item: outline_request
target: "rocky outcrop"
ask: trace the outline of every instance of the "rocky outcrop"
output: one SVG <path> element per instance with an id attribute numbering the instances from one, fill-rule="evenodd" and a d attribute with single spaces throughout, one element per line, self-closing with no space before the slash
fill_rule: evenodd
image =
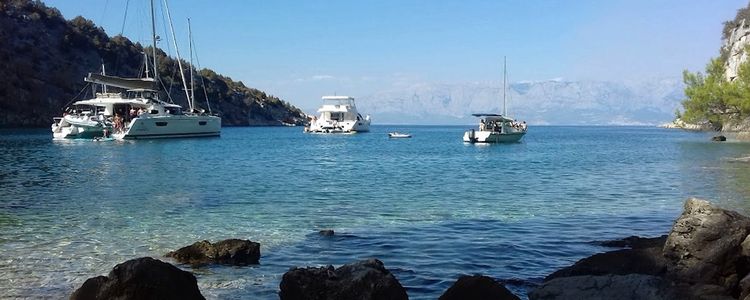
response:
<path id="1" fill-rule="evenodd" d="M 735 212 L 722 209 L 710 205 L 706 200 L 690 199 L 685 203 L 684 211 L 675 223 L 667 239 L 663 249 L 663 256 L 669 260 L 668 267 L 668 275 L 677 281 L 695 284 L 716 284 L 724 287 L 727 291 L 737 294 L 739 282 L 750 270 L 747 257 L 743 255 L 741 245 L 748 235 L 750 228 L 750 219 Z"/>
<path id="2" fill-rule="evenodd" d="M 213 244 L 206 240 L 200 241 L 172 252 L 167 253 L 166 256 L 173 258 L 179 262 L 194 265 L 201 265 L 215 263 L 220 264 L 239 265 L 258 264 L 260 256 L 260 244 L 249 240 L 231 239 L 227 239 Z"/>
<path id="3" fill-rule="evenodd" d="M 529 293 L 529 298 L 533 300 L 546 299 L 736 299 L 740 296 L 750 294 L 750 219 L 735 212 L 718 208 L 703 200 L 692 198 L 686 201 L 682 215 L 676 220 L 671 231 L 665 238 L 645 239 L 631 237 L 619 242 L 607 242 L 612 245 L 627 246 L 632 248 L 597 254 L 581 260 L 572 266 L 560 270 L 548 276 L 543 284 Z"/>
<path id="4" fill-rule="evenodd" d="M 506 300 L 520 300 L 520 298 L 514 295 L 501 284 L 489 277 L 480 275 L 476 275 L 472 276 L 462 276 L 447 290 L 440 296 L 439 300 L 481 300 L 485 299 Z"/>
<path id="5" fill-rule="evenodd" d="M 696 123 L 688 123 L 677 117 L 674 121 L 660 125 L 659 127 L 671 129 L 681 129 L 693 131 L 711 131 L 718 130 L 716 126 L 707 121 L 695 124 Z"/>
<path id="6" fill-rule="evenodd" d="M 108 36 L 101 27 L 81 16 L 66 21 L 57 9 L 48 7 L 40 1 L 22 0 L 0 1 L 0 61 L 3 65 L 0 72 L 0 127 L 49 127 L 53 117 L 61 115 L 66 105 L 73 100 L 82 100 L 81 95 L 91 95 L 91 88 L 84 90 L 87 85 L 82 79 L 88 72 L 100 72 L 103 63 L 108 75 L 127 77 L 138 77 L 143 64 L 143 52 L 151 53 L 150 49 L 121 36 Z M 205 93 L 211 99 L 210 108 L 222 116 L 222 124 L 230 126 L 275 125 L 302 125 L 306 120 L 306 116 L 301 110 L 278 98 L 216 73 L 209 69 L 203 69 L 199 72 L 203 80 L 197 80 L 195 90 L 197 104 L 206 110 Z M 186 97 L 178 74 L 176 61 L 159 49 L 158 56 L 160 78 L 175 103 L 187 107 Z M 166 93 L 161 94 L 162 99 L 167 99 Z"/>
<path id="7" fill-rule="evenodd" d="M 336 269 L 332 266 L 322 267 L 294 268 L 285 273 L 282 278 L 279 295 L 281 300 L 310 299 L 308 300 L 339 299 L 365 300 L 370 299 L 408 299 L 405 289 L 391 273 L 384 266 L 382 262 L 376 259 L 369 259 L 342 266 Z"/>
<path id="8" fill-rule="evenodd" d="M 190 273 L 182 270 L 170 264 L 148 257 L 135 259 L 116 265 L 108 275 L 90 278 L 70 296 L 71 300 L 116 299 L 205 299 L 198 288 L 196 278 Z"/>

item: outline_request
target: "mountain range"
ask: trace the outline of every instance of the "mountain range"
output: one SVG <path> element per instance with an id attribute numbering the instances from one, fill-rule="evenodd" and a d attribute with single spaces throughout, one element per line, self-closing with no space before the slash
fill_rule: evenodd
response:
<path id="1" fill-rule="evenodd" d="M 679 78 L 665 78 L 661 79 L 623 82 L 599 81 L 575 81 L 555 80 L 514 82 L 508 85 L 506 95 L 507 111 L 509 115 L 536 125 L 654 125 L 671 121 L 684 96 L 684 85 Z M 471 113 L 501 113 L 503 104 L 502 83 L 488 82 L 453 84 L 418 84 L 405 88 L 394 89 L 373 94 L 357 99 L 360 111 L 371 114 L 375 123 L 398 124 L 474 124 L 476 120 Z"/>

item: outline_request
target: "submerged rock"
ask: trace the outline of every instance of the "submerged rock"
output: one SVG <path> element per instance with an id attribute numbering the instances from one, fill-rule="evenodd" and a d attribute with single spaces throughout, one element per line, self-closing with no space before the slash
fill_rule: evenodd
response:
<path id="1" fill-rule="evenodd" d="M 304 299 L 316 300 L 329 299 L 350 299 L 354 300 L 379 299 L 408 299 L 406 291 L 398 281 L 384 266 L 382 262 L 376 259 L 370 259 L 344 265 L 336 269 L 332 266 L 322 267 L 293 268 L 284 274 L 281 281 L 279 295 L 281 300 Z"/>
<path id="2" fill-rule="evenodd" d="M 485 299 L 508 300 L 520 300 L 520 298 L 513 294 L 501 284 L 490 277 L 479 275 L 472 276 L 462 276 L 448 289 L 440 296 L 439 300 L 481 300 Z"/>
<path id="3" fill-rule="evenodd" d="M 167 257 L 171 257 L 181 263 L 199 265 L 213 263 L 235 265 L 239 265 L 258 264 L 260 256 L 260 244 L 249 240 L 232 239 L 228 239 L 213 244 L 206 240 L 197 242 L 191 245 L 166 254 Z"/>
<path id="4" fill-rule="evenodd" d="M 604 241 L 596 243 L 602 246 L 609 247 L 617 247 L 624 248 L 639 249 L 655 247 L 663 247 L 667 237 L 667 235 L 663 235 L 659 237 L 649 238 L 633 236 L 618 240 L 614 240 Z"/>
<path id="5" fill-rule="evenodd" d="M 327 230 L 321 230 L 319 231 L 319 235 L 324 236 L 334 236 L 335 234 L 334 230 L 330 229 L 325 229 Z"/>
<path id="6" fill-rule="evenodd" d="M 127 261 L 115 266 L 108 276 L 98 276 L 89 279 L 69 297 L 72 300 L 111 299 L 205 299 L 198 288 L 196 279 L 192 273 L 181 270 L 170 264 L 148 257 L 144 257 Z"/>

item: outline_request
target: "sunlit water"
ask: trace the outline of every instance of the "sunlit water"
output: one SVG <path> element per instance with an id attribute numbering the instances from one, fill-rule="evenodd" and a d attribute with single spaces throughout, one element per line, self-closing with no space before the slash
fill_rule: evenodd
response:
<path id="1" fill-rule="evenodd" d="M 710 135 L 644 127 L 532 127 L 522 143 L 506 145 L 471 145 L 460 142 L 464 127 L 423 127 L 375 126 L 373 132 L 354 135 L 308 135 L 299 128 L 224 128 L 221 138 L 139 141 L 53 141 L 46 130 L 1 130 L 0 137 L 0 297 L 65 298 L 88 278 L 108 273 L 115 264 L 146 255 L 172 262 L 163 254 L 202 239 L 245 238 L 262 243 L 261 264 L 248 267 L 210 266 L 196 269 L 180 266 L 195 273 L 202 292 L 208 298 L 276 299 L 281 275 L 292 266 L 338 265 L 371 257 L 379 257 L 407 289 L 411 299 L 435 299 L 462 274 L 481 273 L 505 282 L 513 291 L 522 296 L 548 273 L 604 249 L 590 242 L 634 235 L 651 236 L 666 234 L 688 195 L 708 198 L 721 206 L 747 213 L 750 209 L 750 163 L 735 160 L 750 155 L 750 144 L 709 142 Z M 413 139 L 388 140 L 386 132 L 396 130 L 413 133 Z M 318 236 L 318 229 L 335 229 L 334 237 Z"/>

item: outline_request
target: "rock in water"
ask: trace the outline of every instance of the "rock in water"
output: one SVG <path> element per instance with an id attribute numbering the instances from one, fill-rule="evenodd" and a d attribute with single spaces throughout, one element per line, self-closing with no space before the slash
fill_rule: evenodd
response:
<path id="1" fill-rule="evenodd" d="M 330 229 L 324 229 L 326 230 L 321 230 L 319 231 L 319 235 L 324 236 L 334 236 L 335 234 L 334 230 Z"/>
<path id="2" fill-rule="evenodd" d="M 172 257 L 181 263 L 185 263 L 195 265 L 200 265 L 212 263 L 235 265 L 239 265 L 258 264 L 260 256 L 260 244 L 249 240 L 232 239 L 228 239 L 213 244 L 206 240 L 198 242 L 175 251 L 167 253 L 166 257 Z"/>
<path id="3" fill-rule="evenodd" d="M 507 300 L 520 300 L 520 298 L 514 295 L 501 284 L 489 277 L 480 275 L 476 275 L 472 276 L 462 276 L 447 290 L 440 296 L 439 300 L 482 300 L 486 299 Z"/>
<path id="4" fill-rule="evenodd" d="M 406 291 L 398 281 L 384 266 L 382 262 L 376 259 L 370 259 L 344 265 L 336 269 L 332 266 L 316 268 L 312 267 L 304 268 L 294 268 L 285 273 L 282 278 L 279 295 L 281 300 L 289 300 L 304 299 L 308 300 L 339 299 L 361 300 L 378 299 L 390 299 L 395 300 L 408 299 Z"/>
<path id="5" fill-rule="evenodd" d="M 189 272 L 184 271 L 170 264 L 148 257 L 144 257 L 127 261 L 115 266 L 108 276 L 101 276 L 90 278 L 70 296 L 70 300 L 109 299 L 205 299 L 198 288 L 196 278 Z"/>
<path id="6" fill-rule="evenodd" d="M 591 299 L 624 300 L 646 299 L 655 300 L 689 299 L 678 297 L 673 289 L 671 289 L 668 281 L 656 276 L 641 274 L 615 275 L 590 276 L 588 275 L 557 278 L 546 282 L 529 293 L 529 300 L 568 300 Z"/>
<path id="7" fill-rule="evenodd" d="M 720 135 L 712 137 L 712 141 L 726 141 L 727 139 L 726 137 L 722 135 Z"/>
<path id="8" fill-rule="evenodd" d="M 735 212 L 722 209 L 712 206 L 708 201 L 691 198 L 685 203 L 683 214 L 676 220 L 664 246 L 663 255 L 669 260 L 668 273 L 678 281 L 690 283 L 715 284 L 722 286 L 731 292 L 737 292 L 739 281 L 747 274 L 748 260 L 742 254 L 742 243 L 748 235 L 750 227 L 750 219 Z"/>

